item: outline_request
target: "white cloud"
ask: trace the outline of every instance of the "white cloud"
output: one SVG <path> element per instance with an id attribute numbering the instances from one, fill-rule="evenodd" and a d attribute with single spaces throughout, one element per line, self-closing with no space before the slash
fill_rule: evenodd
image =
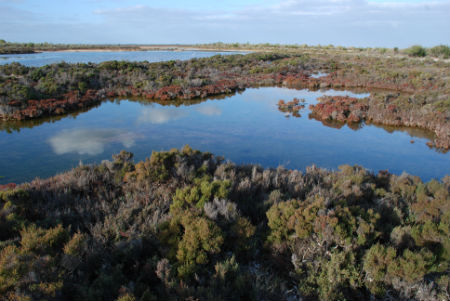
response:
<path id="1" fill-rule="evenodd" d="M 107 14 L 118 13 L 116 14 L 132 12 L 133 13 L 143 9 L 146 9 L 146 6 L 142 5 L 136 5 L 134 6 L 126 7 L 110 9 L 97 9 L 93 11 L 93 13 L 101 15 L 103 14 Z"/>
<path id="2" fill-rule="evenodd" d="M 239 18 L 239 15 L 227 13 L 223 13 L 225 14 L 213 14 L 205 15 L 193 16 L 193 19 L 198 20 L 214 21 L 221 20 L 233 20 Z"/>
<path id="3" fill-rule="evenodd" d="M 363 1 L 359 0 L 315 0 L 317 1 L 309 0 L 290 0 L 286 1 L 281 1 L 279 5 L 274 6 L 274 9 L 277 14 L 286 15 L 322 16 L 327 15 L 332 15 L 341 14 L 349 11 L 363 4 Z"/>
<path id="4" fill-rule="evenodd" d="M 48 140 L 54 152 L 59 155 L 70 153 L 74 153 L 92 155 L 100 154 L 104 152 L 105 145 L 116 142 L 120 143 L 127 148 L 132 147 L 135 143 L 135 137 L 131 133 L 116 129 L 76 129 L 72 130 L 67 130 L 63 131 Z"/>
<path id="5" fill-rule="evenodd" d="M 415 2 L 407 1 L 409 2 L 403 1 L 380 1 L 372 1 L 374 0 L 366 2 L 368 5 L 374 7 L 387 8 L 398 9 L 407 8 L 405 9 L 418 8 L 431 8 L 440 7 L 443 5 L 448 4 L 448 1 L 423 1 Z"/>

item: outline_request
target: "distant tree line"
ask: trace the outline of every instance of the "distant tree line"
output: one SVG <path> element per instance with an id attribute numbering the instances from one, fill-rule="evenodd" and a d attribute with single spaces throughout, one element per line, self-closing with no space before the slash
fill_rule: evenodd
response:
<path id="1" fill-rule="evenodd" d="M 336 50 L 348 52 L 357 52 L 373 54 L 405 54 L 414 57 L 427 57 L 425 56 L 447 59 L 450 57 L 450 47 L 447 45 L 440 45 L 428 48 L 419 45 L 415 45 L 404 49 L 400 49 L 397 47 L 392 48 L 376 47 L 373 48 L 369 47 L 355 47 L 349 46 L 349 47 L 329 45 L 316 45 L 318 46 L 303 44 L 277 44 L 263 43 L 259 44 L 241 43 L 232 43 L 215 42 L 215 43 L 195 45 L 201 48 L 220 49 L 267 50 L 275 51 L 279 50 L 290 51 L 321 50 Z"/>
<path id="2" fill-rule="evenodd" d="M 105 44 L 56 44 L 44 42 L 45 43 L 20 43 L 8 42 L 4 40 L 0 40 L 0 54 L 12 54 L 29 53 L 33 53 L 43 51 L 67 50 L 88 49 L 105 49 L 128 50 L 135 50 L 139 48 L 135 45 Z"/>

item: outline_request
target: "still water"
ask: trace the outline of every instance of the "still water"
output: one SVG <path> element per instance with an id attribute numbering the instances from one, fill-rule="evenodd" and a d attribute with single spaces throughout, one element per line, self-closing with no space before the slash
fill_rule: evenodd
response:
<path id="1" fill-rule="evenodd" d="M 209 57 L 220 54 L 222 55 L 245 54 L 248 52 L 218 52 L 196 51 L 116 51 L 106 52 L 100 51 L 96 52 L 92 51 L 80 52 L 68 52 L 62 51 L 60 52 L 46 52 L 30 54 L 22 54 L 0 55 L 0 64 L 8 64 L 13 62 L 17 62 L 27 66 L 32 66 L 37 67 L 49 64 L 62 62 L 63 61 L 69 63 L 86 63 L 90 62 L 95 63 L 99 63 L 105 61 L 115 60 L 136 61 L 142 61 L 155 62 L 173 60 L 186 60 L 194 58 L 200 58 Z"/>
<path id="2" fill-rule="evenodd" d="M 88 111 L 61 118 L 21 123 L 0 123 L 0 177 L 0 183 L 29 181 L 35 177 L 47 177 L 79 165 L 80 160 L 83 164 L 100 162 L 123 149 L 133 152 L 137 161 L 149 156 L 153 150 L 167 150 L 189 144 L 192 148 L 214 153 L 237 163 L 256 163 L 266 167 L 275 167 L 282 165 L 288 168 L 304 169 L 311 165 L 335 169 L 342 164 L 358 164 L 375 171 L 387 169 L 393 173 L 400 174 L 404 171 L 420 176 L 424 180 L 442 177 L 450 172 L 450 153 L 440 153 L 424 144 L 433 136 L 427 132 L 415 129 L 404 130 L 366 125 L 353 129 L 346 126 L 326 126 L 322 122 L 308 118 L 308 104 L 315 103 L 317 98 L 324 95 L 346 95 L 364 97 L 369 94 L 356 94 L 344 91 L 313 91 L 271 87 L 247 89 L 243 92 L 218 99 L 211 99 L 193 104 L 164 105 L 134 100 L 110 100 Z M 306 100 L 306 107 L 300 112 L 301 117 L 288 116 L 278 110 L 277 103 L 280 99 L 290 102 L 294 97 Z"/>

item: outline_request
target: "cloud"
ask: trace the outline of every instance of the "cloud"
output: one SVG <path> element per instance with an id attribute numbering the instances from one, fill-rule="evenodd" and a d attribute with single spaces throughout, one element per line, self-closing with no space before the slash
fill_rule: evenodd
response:
<path id="1" fill-rule="evenodd" d="M 277 5 L 273 7 L 275 12 L 280 15 L 309 16 L 322 16 L 331 15 L 342 14 L 362 5 L 364 1 L 358 0 L 319 0 L 315 1 L 311 0 L 293 0 L 289 1 L 282 1 Z"/>
<path id="2" fill-rule="evenodd" d="M 197 111 L 202 114 L 204 115 L 211 116 L 218 116 L 222 114 L 222 110 L 218 107 L 216 106 L 202 106 L 198 108 L 197 107 Z"/>
<path id="3" fill-rule="evenodd" d="M 140 28 L 146 28 L 157 38 L 161 32 L 166 34 L 164 38 L 173 37 L 171 41 L 166 40 L 161 42 L 210 42 L 220 40 L 231 42 L 238 41 L 289 43 L 328 44 L 364 46 L 407 46 L 417 43 L 431 45 L 450 42 L 450 23 L 448 16 L 450 9 L 450 1 L 388 2 L 357 0 L 289 0 L 270 5 L 255 5 L 233 11 L 194 11 L 187 9 L 164 9 L 147 6 L 140 6 L 111 10 L 105 10 L 100 13 L 108 20 L 120 23 L 125 27 L 131 23 L 140 24 Z"/>
<path id="4" fill-rule="evenodd" d="M 373 1 L 368 1 L 367 4 L 372 7 L 383 8 L 399 9 L 403 9 L 420 8 L 418 9 L 428 8 L 439 7 L 443 5 L 448 5 L 448 1 L 375 1 L 371 0 Z"/>
<path id="5" fill-rule="evenodd" d="M 127 5 L 128 1 L 116 1 L 113 7 L 92 4 L 89 12 L 77 13 L 85 17 L 76 22 L 59 24 L 48 22 L 42 17 L 42 13 L 30 11 L 6 11 L 0 6 L 0 26 L 6 39 L 13 40 L 22 39 L 61 42 L 120 43 L 203 43 L 220 41 L 229 42 L 275 43 L 326 44 L 357 46 L 391 46 L 407 47 L 413 44 L 422 44 L 426 46 L 450 43 L 450 1 L 398 1 L 364 0 L 271 0 L 253 4 L 257 1 L 246 2 L 252 4 L 235 6 L 227 9 L 222 4 L 216 8 L 191 9 L 201 5 L 195 1 L 190 5 L 178 5 L 176 8 L 160 3 L 158 7 L 151 5 Z"/>
<path id="6" fill-rule="evenodd" d="M 70 153 L 74 153 L 92 155 L 97 155 L 104 152 L 105 145 L 116 142 L 120 143 L 127 148 L 132 147 L 135 143 L 135 137 L 131 133 L 116 129 L 75 129 L 73 130 L 67 130 L 63 131 L 49 139 L 49 143 L 56 154 L 60 155 Z"/>
<path id="7" fill-rule="evenodd" d="M 186 115 L 186 112 L 182 111 L 182 109 L 166 108 L 145 108 L 141 113 L 138 118 L 138 122 L 143 123 L 162 124 L 174 120 L 181 118 Z"/>

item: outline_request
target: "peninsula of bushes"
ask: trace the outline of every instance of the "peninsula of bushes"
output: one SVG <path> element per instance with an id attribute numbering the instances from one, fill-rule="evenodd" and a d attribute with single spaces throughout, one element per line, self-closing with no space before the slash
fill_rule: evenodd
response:
<path id="1" fill-rule="evenodd" d="M 264 169 L 255 165 L 235 165 L 209 153 L 201 153 L 186 146 L 181 150 L 153 153 L 148 160 L 134 164 L 132 154 L 123 151 L 98 165 L 85 165 L 47 179 L 38 179 L 17 186 L 13 184 L 0 187 L 0 300 L 319 300 L 450 300 L 450 177 L 424 183 L 417 177 L 405 174 L 398 176 L 383 172 L 374 174 L 358 166 L 341 166 L 338 171 L 329 171 L 312 166 L 303 171 L 281 169 Z"/>

